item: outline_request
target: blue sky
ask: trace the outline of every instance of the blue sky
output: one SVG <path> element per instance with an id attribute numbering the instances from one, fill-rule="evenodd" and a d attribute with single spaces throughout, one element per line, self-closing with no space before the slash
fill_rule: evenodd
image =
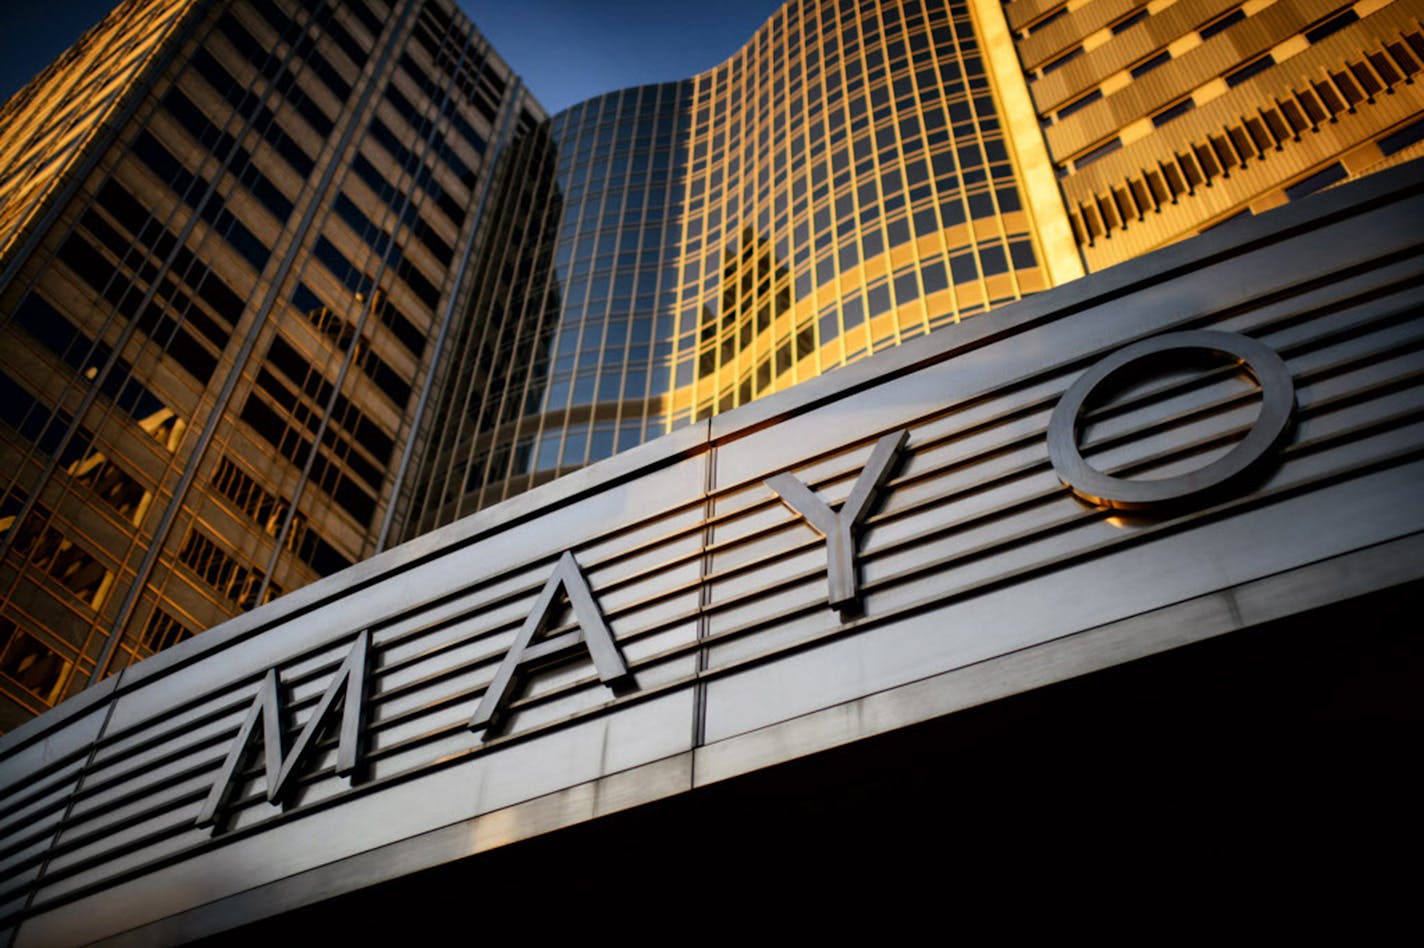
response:
<path id="1" fill-rule="evenodd" d="M 780 0 L 717 0 L 693 3 L 683 0 L 458 0 L 460 5 L 551 113 L 590 96 L 618 88 L 685 77 L 716 65 L 741 46 L 780 4 Z M 0 99 L 6 99 L 116 5 L 118 0 L 0 0 Z"/>
<path id="2" fill-rule="evenodd" d="M 526 0 L 522 2 L 461 0 L 461 6 L 552 114 L 589 96 L 625 87 L 682 78 L 713 67 L 738 49 L 781 4 L 781 0 L 716 0 L 696 3 L 677 0 Z"/>

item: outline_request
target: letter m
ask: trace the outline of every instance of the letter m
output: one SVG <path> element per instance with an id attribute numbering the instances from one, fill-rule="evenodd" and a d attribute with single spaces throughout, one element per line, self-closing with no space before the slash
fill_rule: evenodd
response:
<path id="1" fill-rule="evenodd" d="M 268 800 L 275 803 L 289 787 L 300 763 L 309 756 L 316 739 L 338 698 L 344 695 L 336 768 L 336 774 L 348 776 L 354 771 L 357 761 L 364 700 L 366 664 L 369 645 L 369 629 L 359 633 L 352 648 L 336 671 L 320 701 L 307 721 L 290 752 L 284 754 L 281 727 L 283 716 L 278 677 L 275 669 L 269 669 L 215 781 L 197 817 L 197 826 L 209 826 L 216 822 L 260 721 L 262 733 L 264 770 Z"/>

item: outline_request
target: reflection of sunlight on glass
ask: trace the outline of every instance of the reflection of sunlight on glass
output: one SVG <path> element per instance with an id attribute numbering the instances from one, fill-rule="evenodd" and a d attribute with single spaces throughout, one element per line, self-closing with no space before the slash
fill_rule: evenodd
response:
<path id="1" fill-rule="evenodd" d="M 1118 510 L 1110 513 L 1103 519 L 1107 524 L 1119 529 L 1131 529 L 1144 527 L 1161 521 L 1150 513 Z"/>
<path id="2" fill-rule="evenodd" d="M 164 408 L 139 421 L 139 427 L 151 436 L 171 452 L 176 450 L 186 427 L 185 421 L 170 409 Z"/>

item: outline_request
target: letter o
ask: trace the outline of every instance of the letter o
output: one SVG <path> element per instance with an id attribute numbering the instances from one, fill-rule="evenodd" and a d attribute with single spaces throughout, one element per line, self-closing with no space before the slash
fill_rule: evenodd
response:
<path id="1" fill-rule="evenodd" d="M 1168 333 L 1130 344 L 1100 361 L 1072 384 L 1055 407 L 1046 433 L 1050 460 L 1061 481 L 1080 496 L 1114 508 L 1131 509 L 1184 499 L 1222 485 L 1251 467 L 1270 451 L 1289 424 L 1295 405 L 1293 381 L 1281 357 L 1267 345 L 1237 333 L 1199 330 Z M 1221 458 L 1197 470 L 1161 480 L 1135 481 L 1108 475 L 1088 465 L 1077 444 L 1078 417 L 1093 391 L 1113 374 L 1146 357 L 1168 352 L 1200 348 L 1239 359 L 1263 390 L 1260 414 L 1246 438 Z"/>

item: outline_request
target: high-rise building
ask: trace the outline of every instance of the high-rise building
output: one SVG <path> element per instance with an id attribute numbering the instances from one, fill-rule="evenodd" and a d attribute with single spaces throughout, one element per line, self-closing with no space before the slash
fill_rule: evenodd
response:
<path id="1" fill-rule="evenodd" d="M 1423 6 L 1410 0 L 1153 0 L 1144 4 L 1129 0 L 1016 0 L 1003 6 L 1063 193 L 1074 235 L 1088 269 L 1097 270 L 1193 235 L 1234 217 L 1266 210 L 1336 183 L 1424 154 L 1424 95 L 1416 78 L 1424 66 Z M 1009 53 L 1007 36 L 996 47 L 1002 57 Z"/>
<path id="2" fill-rule="evenodd" d="M 404 517 L 410 537 L 649 438 L 680 428 L 1083 273 L 1037 127 L 1012 132 L 1009 117 L 1018 75 L 995 78 L 981 44 L 984 15 L 1002 18 L 996 6 L 978 11 L 966 0 L 932 3 L 814 1 L 786 3 L 723 65 L 683 81 L 616 92 L 573 106 L 515 149 L 478 256 L 485 270 L 449 360 L 429 444 Z"/>
<path id="3" fill-rule="evenodd" d="M 689 79 L 600 95 L 550 118 L 450 0 L 129 0 L 0 112 L 0 452 L 0 728 L 137 659 L 382 549 L 621 451 L 1000 305 L 1348 177 L 1419 154 L 1423 41 L 1415 0 L 1151 0 L 790 0 L 723 64 Z"/>
<path id="4" fill-rule="evenodd" d="M 0 726 L 9 726 L 126 664 L 373 553 L 390 512 L 392 488 L 442 327 L 451 318 L 498 142 L 541 118 L 503 62 L 452 6 L 440 3 L 129 0 L 9 102 L 0 118 L 4 178 L 0 182 L 0 387 L 3 510 L 0 514 Z"/>

